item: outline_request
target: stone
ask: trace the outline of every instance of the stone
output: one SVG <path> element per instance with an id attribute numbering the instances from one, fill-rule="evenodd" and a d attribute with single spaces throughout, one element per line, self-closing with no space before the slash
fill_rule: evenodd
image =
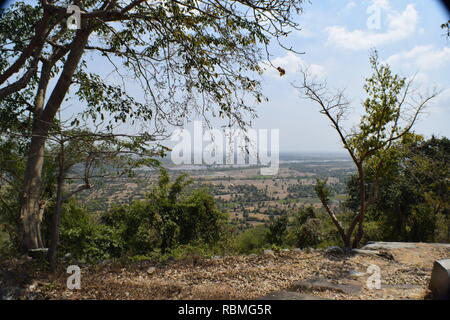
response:
<path id="1" fill-rule="evenodd" d="M 377 250 L 359 249 L 353 249 L 352 248 L 351 253 L 356 254 L 366 255 L 373 256 L 377 256 L 390 260 L 395 261 L 395 259 L 393 255 L 389 252 L 386 250 L 380 250 L 382 251 Z"/>
<path id="2" fill-rule="evenodd" d="M 349 272 L 348 275 L 352 277 L 361 277 L 366 276 L 366 273 L 357 271 L 355 270 L 353 270 Z"/>
<path id="3" fill-rule="evenodd" d="M 263 297 L 261 297 L 255 300 L 330 300 L 328 299 L 327 299 L 311 295 L 303 294 L 297 292 L 281 291 L 276 291 L 278 292 L 273 292 Z"/>
<path id="4" fill-rule="evenodd" d="M 450 244 L 436 243 L 419 243 L 399 242 L 368 242 L 365 246 L 360 249 L 367 250 L 377 250 L 384 249 L 388 250 L 395 249 L 409 249 L 407 248 L 415 249 L 424 246 L 440 248 L 449 248 L 450 250 Z"/>
<path id="5" fill-rule="evenodd" d="M 273 250 L 267 249 L 263 251 L 264 255 L 274 255 L 275 254 Z"/>
<path id="6" fill-rule="evenodd" d="M 433 299 L 438 300 L 450 300 L 450 259 L 446 259 L 444 260 L 437 260 L 434 262 L 429 288 L 431 292 Z"/>
<path id="7" fill-rule="evenodd" d="M 352 249 L 351 252 L 355 254 L 370 255 L 379 255 L 380 253 L 381 252 L 377 250 L 373 250 L 357 249 Z"/>
<path id="8" fill-rule="evenodd" d="M 323 279 L 308 279 L 294 282 L 292 286 L 288 289 L 294 291 L 332 291 L 352 295 L 356 295 L 360 293 L 362 288 L 360 286 L 349 284 L 335 284 Z"/>
<path id="9" fill-rule="evenodd" d="M 342 255 L 344 254 L 344 250 L 341 248 L 337 246 L 332 246 L 325 249 L 325 254 L 334 255 Z"/>
<path id="10" fill-rule="evenodd" d="M 146 274 L 150 274 L 150 275 L 155 273 L 156 272 L 156 268 L 154 267 L 149 267 L 146 272 L 148 273 Z"/>

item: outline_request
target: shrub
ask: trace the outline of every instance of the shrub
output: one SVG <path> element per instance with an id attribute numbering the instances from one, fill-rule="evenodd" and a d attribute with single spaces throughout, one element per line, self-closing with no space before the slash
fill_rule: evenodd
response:
<path id="1" fill-rule="evenodd" d="M 283 243 L 285 243 L 286 234 L 288 223 L 288 219 L 287 215 L 283 215 L 283 216 L 277 218 L 273 220 L 273 221 L 269 226 L 269 230 L 267 234 L 267 242 L 274 245 L 279 246 L 283 245 Z"/>
<path id="2" fill-rule="evenodd" d="M 70 253 L 74 259 L 80 260 L 82 262 L 94 262 L 105 259 L 109 259 L 115 257 L 119 257 L 123 251 L 124 242 L 117 230 L 108 226 L 94 223 L 93 219 L 85 209 L 79 206 L 72 200 L 68 205 L 64 206 L 62 216 L 60 233 L 61 231 L 61 247 L 60 254 Z"/>
<path id="3" fill-rule="evenodd" d="M 268 246 L 267 237 L 268 232 L 269 232 L 267 228 L 259 226 L 244 231 L 237 236 L 235 240 L 235 249 L 238 253 L 243 254 L 257 253 L 257 252 L 261 251 L 264 247 Z"/>

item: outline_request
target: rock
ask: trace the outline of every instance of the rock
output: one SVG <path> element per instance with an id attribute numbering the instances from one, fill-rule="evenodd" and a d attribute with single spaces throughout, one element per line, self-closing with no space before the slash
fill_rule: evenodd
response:
<path id="1" fill-rule="evenodd" d="M 290 252 L 290 249 L 286 248 L 281 250 L 284 252 Z"/>
<path id="2" fill-rule="evenodd" d="M 211 259 L 213 260 L 217 260 L 221 258 L 221 256 L 212 256 Z"/>
<path id="3" fill-rule="evenodd" d="M 258 257 L 258 255 L 253 253 L 254 254 L 249 254 L 248 257 Z"/>
<path id="4" fill-rule="evenodd" d="M 449 248 L 450 250 L 450 244 L 434 243 L 417 243 L 397 242 L 369 242 L 361 249 L 365 250 L 377 250 L 384 249 L 388 250 L 395 249 L 400 249 L 411 248 L 413 249 L 418 248 L 422 246 L 434 247 L 439 248 Z"/>
<path id="5" fill-rule="evenodd" d="M 146 272 L 150 275 L 155 273 L 156 272 L 156 268 L 154 267 L 149 267 Z"/>
<path id="6" fill-rule="evenodd" d="M 357 271 L 355 270 L 353 270 L 349 272 L 348 275 L 354 277 L 362 277 L 366 275 L 366 273 Z"/>
<path id="7" fill-rule="evenodd" d="M 353 249 L 352 248 L 351 253 L 355 254 L 359 254 L 373 256 L 377 256 L 388 259 L 389 260 L 395 261 L 395 259 L 393 255 L 389 252 L 385 250 L 380 251 L 378 250 L 357 249 L 356 249 Z"/>
<path id="8" fill-rule="evenodd" d="M 281 291 L 277 291 L 279 292 L 274 292 L 267 295 L 263 297 L 261 297 L 255 300 L 329 300 L 327 299 L 311 295 L 303 294 L 297 292 Z"/>
<path id="9" fill-rule="evenodd" d="M 360 286 L 348 284 L 335 284 L 325 280 L 321 279 L 308 279 L 306 280 L 297 281 L 288 289 L 294 291 L 333 291 L 347 294 L 352 295 L 356 295 L 360 293 L 362 288 Z"/>
<path id="10" fill-rule="evenodd" d="M 357 249 L 352 249 L 351 252 L 352 253 L 356 254 L 369 255 L 379 255 L 380 253 L 380 251 L 374 250 Z"/>
<path id="11" fill-rule="evenodd" d="M 439 260 L 435 261 L 433 267 L 432 274 L 429 286 L 433 297 L 433 299 L 440 300 L 450 300 L 450 259 L 446 259 L 444 260 Z"/>
<path id="12" fill-rule="evenodd" d="M 325 254 L 332 255 L 342 255 L 344 254 L 344 250 L 341 248 L 337 246 L 332 246 L 325 249 Z"/>
<path id="13" fill-rule="evenodd" d="M 273 256 L 275 254 L 273 250 L 267 249 L 263 251 L 264 255 L 272 255 Z"/>
<path id="14" fill-rule="evenodd" d="M 384 258 L 388 260 L 395 261 L 395 258 L 392 253 L 388 252 L 390 251 L 382 250 L 384 251 L 380 251 L 377 255 L 380 257 Z"/>

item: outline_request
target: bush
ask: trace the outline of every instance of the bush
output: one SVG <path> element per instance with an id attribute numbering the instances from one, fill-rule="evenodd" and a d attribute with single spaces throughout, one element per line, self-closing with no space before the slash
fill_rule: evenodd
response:
<path id="1" fill-rule="evenodd" d="M 277 218 L 273 220 L 274 221 L 270 224 L 269 229 L 267 235 L 267 242 L 274 245 L 279 246 L 283 245 L 285 242 L 286 234 L 288 223 L 288 219 L 287 215 L 283 215 L 283 216 Z"/>
<path id="2" fill-rule="evenodd" d="M 314 218 L 309 218 L 303 225 L 297 226 L 291 229 L 289 237 L 292 245 L 299 248 L 314 247 L 318 246 L 322 240 L 321 231 L 321 220 Z"/>
<path id="3" fill-rule="evenodd" d="M 238 253 L 243 254 L 257 253 L 269 245 L 267 241 L 268 229 L 262 226 L 258 226 L 244 231 L 238 235 L 235 239 L 235 243 L 234 245 L 235 249 Z"/>
<path id="4" fill-rule="evenodd" d="M 287 237 L 287 243 L 292 246 L 300 248 L 311 247 L 315 247 L 319 245 L 322 240 L 322 234 L 321 230 L 323 225 L 321 219 L 316 218 L 316 214 L 313 207 L 308 207 L 301 210 L 295 214 L 290 228 Z"/>
<path id="5" fill-rule="evenodd" d="M 117 230 L 108 226 L 95 223 L 93 219 L 85 209 L 79 206 L 72 200 L 69 204 L 64 206 L 62 214 L 60 234 L 60 255 L 70 253 L 73 258 L 85 262 L 96 262 L 100 260 L 109 259 L 114 257 L 118 257 L 123 253 L 124 242 Z"/>
<path id="6" fill-rule="evenodd" d="M 186 245 L 194 243 L 210 245 L 216 245 L 223 236 L 227 219 L 225 215 L 218 210 L 213 196 L 207 193 L 204 189 L 196 190 L 189 194 L 185 193 L 186 187 L 190 183 L 183 174 L 172 183 L 166 171 L 162 171 L 158 184 L 147 196 L 144 200 L 136 201 L 129 205 L 117 206 L 102 216 L 103 223 L 117 230 L 124 242 L 124 250 L 131 255 L 145 255 L 158 249 L 162 254 L 166 253 L 180 245 Z"/>

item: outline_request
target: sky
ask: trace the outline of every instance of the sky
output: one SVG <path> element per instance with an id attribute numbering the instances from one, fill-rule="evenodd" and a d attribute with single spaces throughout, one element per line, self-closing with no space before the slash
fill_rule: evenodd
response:
<path id="1" fill-rule="evenodd" d="M 279 129 L 280 152 L 334 152 L 343 150 L 335 131 L 330 125 L 329 120 L 319 113 L 319 107 L 301 98 L 291 84 L 299 80 L 299 67 L 307 65 L 316 76 L 325 80 L 332 88 L 344 88 L 347 96 L 351 99 L 353 108 L 348 121 L 349 127 L 358 121 L 362 102 L 365 98 L 363 90 L 364 80 L 371 75 L 369 56 L 371 49 L 376 48 L 381 59 L 390 64 L 394 72 L 406 77 L 415 76 L 416 86 L 425 92 L 430 89 L 436 88 L 442 92 L 422 117 L 414 130 L 428 137 L 433 135 L 450 137 L 450 39 L 446 39 L 440 25 L 450 19 L 448 14 L 437 0 L 313 0 L 305 3 L 303 13 L 295 18 L 303 30 L 295 30 L 282 42 L 287 46 L 305 54 L 296 54 L 282 49 L 275 45 L 271 46 L 273 64 L 286 70 L 286 75 L 282 77 L 274 69 L 269 69 L 264 73 L 262 81 L 264 93 L 269 101 L 256 106 L 258 118 L 254 120 L 252 127 L 256 129 Z M 100 70 L 105 67 L 93 62 L 94 68 Z"/>
<path id="2" fill-rule="evenodd" d="M 345 88 L 347 96 L 352 100 L 352 113 L 349 118 L 349 125 L 358 120 L 362 102 L 365 97 L 363 90 L 364 79 L 371 75 L 369 57 L 372 48 L 376 48 L 382 61 L 389 63 L 395 72 L 405 77 L 415 76 L 416 87 L 425 92 L 434 88 L 443 91 L 422 117 L 416 127 L 416 132 L 428 136 L 434 135 L 450 137 L 450 41 L 444 37 L 440 25 L 450 18 L 438 1 L 428 0 L 365 0 L 361 1 L 341 0 L 321 0 L 305 5 L 304 12 L 298 19 L 303 30 L 292 33 L 287 40 L 297 51 L 306 52 L 302 55 L 279 51 L 275 53 L 272 61 L 275 65 L 286 69 L 286 76 L 280 77 L 276 72 L 270 71 L 264 75 L 263 90 L 270 101 L 257 107 L 259 118 L 255 121 L 255 128 L 280 128 L 280 150 L 285 151 L 335 151 L 342 150 L 338 137 L 326 118 L 319 111 L 319 107 L 301 98 L 290 84 L 299 79 L 298 72 L 300 65 L 309 65 L 311 71 L 320 78 L 326 79 L 330 87 Z"/>

